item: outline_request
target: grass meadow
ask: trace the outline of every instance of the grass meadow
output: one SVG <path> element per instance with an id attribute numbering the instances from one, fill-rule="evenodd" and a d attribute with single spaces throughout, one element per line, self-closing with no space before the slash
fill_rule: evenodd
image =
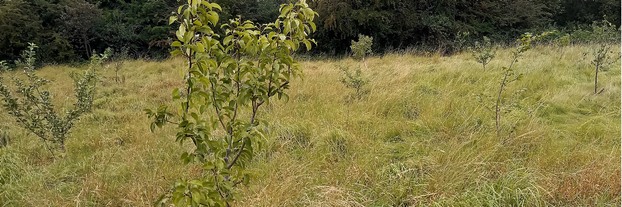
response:
<path id="1" fill-rule="evenodd" d="M 594 70 L 590 63 L 590 44 L 561 48 L 540 46 L 528 51 L 515 65 L 516 72 L 524 74 L 523 78 L 509 84 L 504 96 L 505 104 L 515 106 L 502 116 L 502 131 L 499 137 L 495 131 L 494 103 L 502 73 L 501 67 L 510 65 L 510 49 L 501 49 L 485 71 L 467 52 L 446 57 L 437 54 L 417 55 L 404 51 L 368 58 L 365 65 L 350 58 L 301 61 L 305 77 L 291 83 L 289 100 L 274 101 L 263 108 L 259 116 L 268 122 L 264 145 L 249 168 L 254 176 L 249 185 L 242 187 L 235 206 L 620 206 L 620 126 L 621 85 L 620 60 L 600 73 L 599 86 L 605 90 L 599 95 L 593 95 Z M 131 60 L 111 63 L 102 71 L 94 111 L 85 115 L 77 122 L 67 140 L 67 151 L 64 157 L 54 159 L 37 137 L 20 128 L 5 111 L 0 111 L 0 130 L 8 132 L 9 144 L 0 149 L 0 206 L 149 206 L 178 179 L 196 177 L 201 173 L 200 166 L 184 165 L 179 158 L 181 153 L 191 147 L 175 143 L 175 127 L 171 125 L 152 133 L 143 109 L 171 103 L 171 89 L 182 85 L 181 58 L 162 61 Z M 58 107 L 70 107 L 74 100 L 70 73 L 87 68 L 58 65 L 41 68 L 37 73 L 53 81 L 49 86 Z M 363 75 L 369 79 L 369 94 L 359 101 L 346 98 L 354 91 L 340 84 L 340 67 L 362 68 Z M 115 81 L 115 69 L 118 63 L 120 81 Z"/>

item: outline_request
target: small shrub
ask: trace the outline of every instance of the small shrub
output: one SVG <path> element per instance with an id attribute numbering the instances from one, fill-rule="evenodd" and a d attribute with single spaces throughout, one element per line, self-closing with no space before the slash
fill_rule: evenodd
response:
<path id="1" fill-rule="evenodd" d="M 344 67 L 340 67 L 338 68 L 342 71 L 343 75 L 340 81 L 345 87 L 349 88 L 354 89 L 354 93 L 349 96 L 350 99 L 359 100 L 361 99 L 371 91 L 365 87 L 369 82 L 368 78 L 363 77 L 362 72 L 360 68 L 357 69 L 353 72 L 348 69 L 350 68 Z"/>
<path id="2" fill-rule="evenodd" d="M 467 43 L 470 41 L 468 41 L 471 34 L 468 32 L 457 32 L 455 36 L 453 41 L 452 48 L 452 52 L 461 52 L 467 49 Z"/>
<path id="3" fill-rule="evenodd" d="M 10 115 L 14 117 L 18 124 L 36 135 L 42 140 L 46 148 L 54 155 L 53 151 L 57 149 L 64 153 L 65 150 L 65 141 L 68 134 L 74 123 L 82 114 L 91 110 L 97 77 L 94 64 L 92 64 L 91 69 L 82 74 L 73 74 L 75 95 L 77 99 L 73 109 L 63 112 L 58 112 L 52 102 L 52 96 L 49 91 L 42 88 L 50 81 L 37 76 L 34 72 L 35 66 L 35 53 L 36 45 L 31 44 L 25 53 L 24 72 L 27 77 L 26 81 L 17 78 L 13 78 L 15 83 L 14 92 L 11 91 L 2 78 L 0 78 L 0 91 L 4 104 L 4 108 Z M 98 56 L 93 63 L 101 62 L 106 57 Z"/>
<path id="4" fill-rule="evenodd" d="M 21 59 L 15 61 L 15 65 L 18 67 L 22 67 L 26 70 L 34 70 L 36 65 L 36 51 L 35 51 L 38 47 L 37 45 L 33 43 L 29 43 L 29 44 L 26 50 L 22 51 L 21 58 Z"/>
<path id="5" fill-rule="evenodd" d="M 613 50 L 612 43 L 618 41 L 619 37 L 618 36 L 616 27 L 609 22 L 605 20 L 598 22 L 594 22 L 592 25 L 593 37 L 593 41 L 596 45 L 592 52 L 593 60 L 592 58 L 591 63 L 594 67 L 594 94 L 598 94 L 605 90 L 604 89 L 598 90 L 598 75 L 601 70 L 606 70 L 609 66 L 617 61 L 620 57 L 620 55 L 615 55 Z"/>
<path id="6" fill-rule="evenodd" d="M 358 36 L 359 40 L 357 41 L 352 40 L 350 48 L 351 48 L 353 54 L 353 58 L 357 60 L 360 60 L 365 61 L 365 57 L 372 54 L 373 37 L 370 37 L 365 35 L 359 34 Z"/>
<path id="7" fill-rule="evenodd" d="M 472 55 L 474 58 L 478 63 L 482 64 L 484 70 L 486 69 L 486 65 L 495 57 L 496 53 L 490 39 L 489 38 L 484 36 L 483 38 L 483 42 L 476 41 L 474 46 L 472 50 Z"/>

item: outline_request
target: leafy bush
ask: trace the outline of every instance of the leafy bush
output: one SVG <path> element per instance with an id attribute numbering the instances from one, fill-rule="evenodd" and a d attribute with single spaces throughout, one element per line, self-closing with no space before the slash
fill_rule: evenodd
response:
<path id="1" fill-rule="evenodd" d="M 366 56 L 372 54 L 373 37 L 370 37 L 365 35 L 359 34 L 358 36 L 359 40 L 357 41 L 352 40 L 350 48 L 351 48 L 353 55 L 353 57 L 357 60 L 362 60 L 364 61 Z"/>
<path id="2" fill-rule="evenodd" d="M 496 53 L 490 39 L 488 37 L 484 36 L 483 38 L 483 42 L 476 41 L 474 46 L 472 50 L 472 55 L 474 58 L 478 63 L 482 64 L 484 70 L 486 69 L 486 65 L 495 57 Z"/>
<path id="3" fill-rule="evenodd" d="M 82 114 L 91 110 L 97 77 L 94 65 L 82 75 L 73 75 L 75 95 L 77 99 L 73 109 L 63 112 L 57 112 L 52 102 L 52 96 L 49 91 L 42 88 L 50 81 L 37 76 L 34 72 L 35 66 L 35 53 L 36 45 L 31 44 L 25 53 L 24 68 L 24 74 L 28 77 L 26 81 L 14 78 L 15 89 L 13 93 L 1 77 L 0 79 L 0 94 L 4 103 L 3 107 L 10 115 L 14 117 L 18 124 L 36 135 L 41 139 L 48 150 L 54 155 L 54 150 L 57 149 L 64 153 L 65 150 L 65 141 L 70 130 L 78 119 Z M 94 64 L 106 58 L 102 56 L 94 59 Z"/>
<path id="4" fill-rule="evenodd" d="M 181 107 L 176 115 L 167 111 L 167 107 L 162 106 L 155 110 L 146 110 L 148 117 L 155 119 L 151 129 L 166 123 L 176 123 L 178 127 L 177 141 L 181 143 L 191 141 L 195 147 L 194 151 L 182 153 L 182 160 L 187 163 L 198 162 L 203 165 L 204 176 L 198 179 L 178 181 L 171 191 L 159 199 L 159 204 L 164 205 L 171 203 L 177 206 L 230 206 L 230 202 L 234 201 L 237 185 L 248 183 L 250 175 L 245 169 L 254 156 L 257 148 L 261 146 L 263 133 L 258 113 L 261 106 L 269 102 L 272 97 L 287 98 L 285 91 L 289 88 L 290 80 L 301 75 L 300 66 L 292 55 L 303 45 L 310 50 L 314 41 L 307 37 L 317 29 L 313 21 L 317 14 L 302 0 L 295 3 L 283 4 L 280 8 L 280 15 L 274 23 L 258 25 L 250 21 L 243 21 L 239 18 L 229 20 L 227 24 L 219 24 L 220 5 L 204 0 L 191 0 L 179 7 L 176 15 L 170 18 L 170 23 L 179 22 L 176 39 L 172 44 L 173 50 L 171 54 L 181 56 L 186 60 L 184 88 L 173 90 L 173 98 Z M 217 27 L 224 29 L 222 35 L 218 35 Z"/>

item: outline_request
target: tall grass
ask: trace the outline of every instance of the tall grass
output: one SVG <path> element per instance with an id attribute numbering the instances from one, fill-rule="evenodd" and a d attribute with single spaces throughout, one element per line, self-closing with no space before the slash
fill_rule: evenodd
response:
<path id="1" fill-rule="evenodd" d="M 592 95 L 592 68 L 583 54 L 590 46 L 567 46 L 561 61 L 555 47 L 539 47 L 528 52 L 516 65 L 517 72 L 524 73 L 524 78 L 508 86 L 508 99 L 520 104 L 520 108 L 504 117 L 504 141 L 499 141 L 494 128 L 494 111 L 477 97 L 497 90 L 502 66 L 509 64 L 510 50 L 500 50 L 485 72 L 467 53 L 446 57 L 434 54 L 425 56 L 397 53 L 367 59 L 368 68 L 363 68 L 363 73 L 370 78 L 370 93 L 362 100 L 347 101 L 348 90 L 341 84 L 339 66 L 359 67 L 359 63 L 350 59 L 308 61 L 303 63 L 305 78 L 292 83 L 289 102 L 277 101 L 267 106 L 262 116 L 269 122 L 266 144 L 251 167 L 254 177 L 249 186 L 244 187 L 236 206 L 546 206 L 618 206 L 620 202 L 620 62 L 601 75 L 600 82 L 605 91 L 599 95 Z M 199 166 L 183 166 L 177 157 L 185 147 L 174 143 L 175 128 L 166 127 L 159 133 L 150 133 L 147 119 L 141 110 L 170 102 L 171 87 L 182 85 L 178 68 L 183 61 L 175 59 L 162 62 L 126 61 L 121 65 L 126 82 L 114 82 L 115 70 L 111 68 L 104 71 L 93 113 L 84 116 L 74 127 L 67 144 L 67 157 L 54 160 L 33 136 L 18 128 L 6 113 L 0 113 L 0 127 L 9 128 L 12 140 L 7 147 L 0 148 L 0 206 L 148 206 L 177 179 L 201 174 Z M 54 81 L 50 89 L 55 94 L 70 94 L 72 87 L 68 73 L 85 68 L 50 66 L 40 70 L 40 75 Z M 55 99 L 57 105 L 70 104 L 74 101 L 60 95 Z M 510 97 L 513 91 L 525 91 Z"/>

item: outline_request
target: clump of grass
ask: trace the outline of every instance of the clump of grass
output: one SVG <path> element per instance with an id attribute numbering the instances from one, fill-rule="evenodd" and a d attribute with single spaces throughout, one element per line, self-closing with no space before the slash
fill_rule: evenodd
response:
<path id="1" fill-rule="evenodd" d="M 323 140 L 323 145 L 327 153 L 326 157 L 327 161 L 334 162 L 338 162 L 343 160 L 347 158 L 350 153 L 350 144 L 346 136 L 342 132 L 338 131 L 331 131 Z"/>

